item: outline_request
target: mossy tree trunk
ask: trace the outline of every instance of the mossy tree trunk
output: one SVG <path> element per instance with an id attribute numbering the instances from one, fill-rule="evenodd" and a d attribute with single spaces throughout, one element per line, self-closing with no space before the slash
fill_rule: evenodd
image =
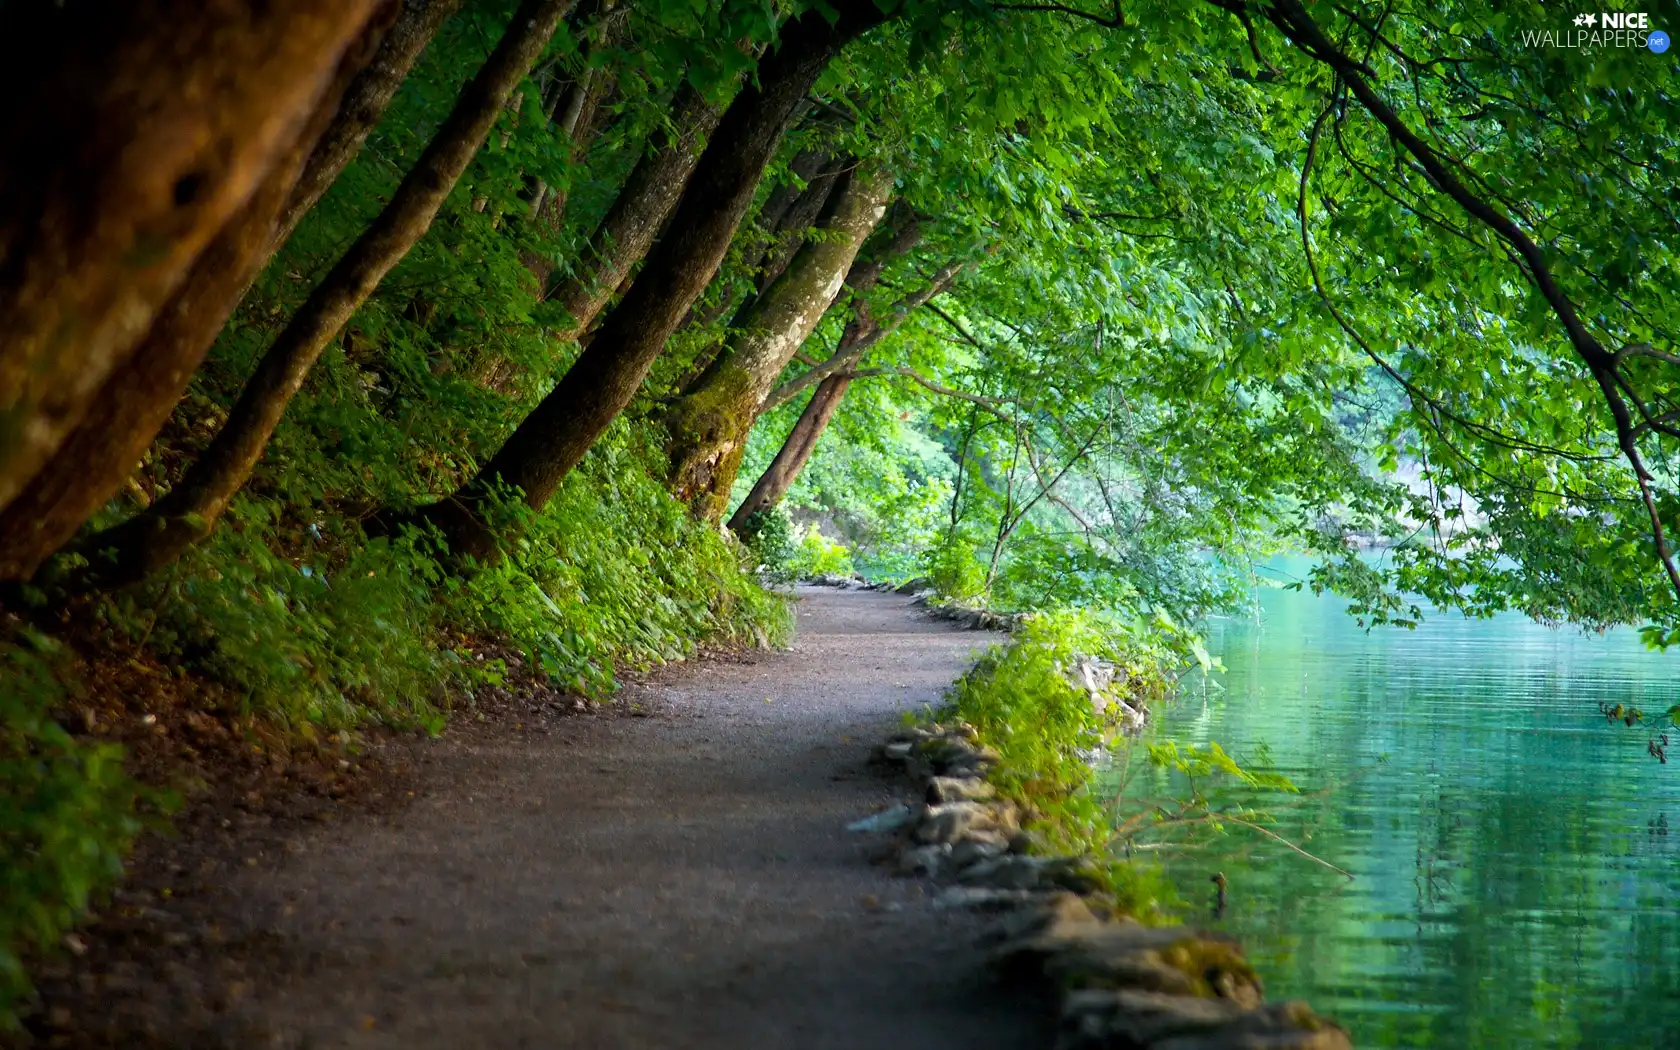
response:
<path id="1" fill-rule="evenodd" d="M 0 316 L 0 510 L 13 501 L 81 420 L 102 383 L 132 352 L 206 246 L 247 202 L 302 133 L 345 54 L 367 27 L 379 0 L 296 0 L 285 4 L 237 0 L 207 6 L 188 0 L 136 0 L 123 4 L 30 4 L 10 13 L 0 49 L 0 158 Z"/>
<path id="2" fill-rule="evenodd" d="M 190 544 L 207 535 L 250 474 L 286 408 L 321 353 L 354 312 L 426 231 L 437 211 L 480 146 L 517 85 L 524 79 L 574 0 L 524 0 L 501 39 L 382 212 L 315 289 L 259 363 L 221 430 L 176 487 L 145 512 L 91 539 L 87 548 L 95 553 L 94 578 L 107 586 L 138 579 L 177 559 Z"/>
<path id="3" fill-rule="evenodd" d="M 803 149 L 790 163 L 787 179 L 769 195 L 755 219 L 752 242 L 745 245 L 740 264 L 743 271 L 753 277 L 754 295 L 761 294 L 786 264 L 810 227 L 819 218 L 839 170 L 825 171 L 832 161 L 827 152 Z M 682 327 L 712 325 L 736 306 L 732 286 L 703 310 L 697 302 L 682 323 Z M 718 346 L 701 355 L 691 383 L 722 347 Z M 708 282 L 708 288 L 717 281 L 722 272 L 721 267 Z"/>
<path id="4" fill-rule="evenodd" d="M 162 309 L 134 353 L 112 372 L 91 402 L 84 421 L 67 438 L 47 464 L 0 514 L 0 580 L 25 580 L 118 491 L 165 422 L 244 291 L 281 242 L 284 212 L 298 197 L 299 178 L 308 160 L 321 154 L 320 144 L 346 121 L 347 87 L 362 81 L 371 57 L 391 44 L 383 23 L 371 26 L 356 47 L 346 54 L 332 85 L 318 104 L 315 116 L 254 193 L 199 256 L 188 275 Z"/>
<path id="5" fill-rule="evenodd" d="M 482 504 L 497 482 L 519 487 L 529 507 L 543 508 L 565 477 L 631 400 L 658 354 L 724 257 L 779 143 L 802 109 L 807 92 L 845 42 L 880 23 L 884 16 L 871 0 L 844 0 L 833 5 L 834 23 L 813 10 L 784 25 L 777 48 L 760 63 L 756 83 L 744 88 L 725 112 L 679 200 L 663 235 L 648 255 L 642 271 L 572 367 L 472 480 L 450 497 L 422 509 L 420 516 L 442 528 L 457 555 L 485 558 L 494 554 L 496 538 L 482 516 Z"/>
<path id="6" fill-rule="evenodd" d="M 669 406 L 662 419 L 669 435 L 670 485 L 673 492 L 707 520 L 720 520 L 759 406 L 777 378 L 841 292 L 846 275 L 863 244 L 884 215 L 894 186 L 889 172 L 867 164 L 849 173 L 831 195 L 827 213 L 817 232 L 796 251 L 784 270 L 740 318 L 727 344 L 691 389 Z"/>

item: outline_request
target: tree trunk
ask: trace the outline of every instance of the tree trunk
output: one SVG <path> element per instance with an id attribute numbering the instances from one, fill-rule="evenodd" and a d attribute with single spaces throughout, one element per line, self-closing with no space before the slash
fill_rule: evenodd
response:
<path id="1" fill-rule="evenodd" d="M 404 0 L 399 15 L 385 35 L 377 53 L 345 91 L 337 115 L 309 157 L 285 207 L 274 235 L 276 249 L 285 243 L 301 219 L 315 206 L 348 164 L 355 159 L 417 59 L 444 23 L 461 7 L 463 0 Z"/>
<path id="2" fill-rule="evenodd" d="M 690 391 L 671 404 L 663 419 L 669 433 L 670 485 L 674 493 L 707 520 L 720 520 L 758 407 L 779 375 L 834 302 L 861 246 L 884 215 L 894 185 L 890 174 L 878 168 L 868 167 L 852 171 L 834 191 L 820 237 L 807 240 L 777 279 L 752 304 L 722 351 Z"/>
<path id="3" fill-rule="evenodd" d="M 480 505 L 497 482 L 519 487 L 531 508 L 544 507 L 563 479 L 631 400 L 658 354 L 721 261 L 754 196 L 759 180 L 812 85 L 841 47 L 885 18 L 871 0 L 841 0 L 829 9 L 838 16 L 832 24 L 819 11 L 808 12 L 784 25 L 779 47 L 760 64 L 757 83 L 744 89 L 727 110 L 680 198 L 666 234 L 648 256 L 642 272 L 574 365 L 473 480 L 451 497 L 423 509 L 423 516 L 443 529 L 457 554 L 483 558 L 494 553 L 495 540 L 481 514 Z"/>
<path id="4" fill-rule="evenodd" d="M 462 93 L 452 111 L 382 212 L 309 297 L 258 365 L 221 430 L 177 486 L 144 513 L 96 537 L 88 545 L 95 552 L 115 547 L 115 558 L 94 570 L 105 584 L 116 584 L 139 578 L 173 561 L 192 543 L 206 535 L 250 474 L 286 407 L 322 351 L 386 275 L 427 230 L 435 214 L 485 138 L 515 88 L 523 80 L 574 0 L 524 0 L 491 56 Z"/>
<path id="5" fill-rule="evenodd" d="M 346 53 L 331 87 L 318 103 L 315 116 L 247 202 L 208 245 L 131 356 L 112 372 L 89 406 L 85 421 L 69 435 L 48 463 L 0 514 L 0 580 L 25 580 L 94 513 L 115 495 L 165 422 L 244 291 L 278 245 L 277 224 L 289 199 L 294 199 L 298 177 L 324 134 L 345 118 L 339 102 L 380 45 L 385 25 L 371 26 L 359 44 Z"/>
<path id="6" fill-rule="evenodd" d="M 750 246 L 740 261 L 741 270 L 753 276 L 755 295 L 764 290 L 785 265 L 809 228 L 817 219 L 833 186 L 835 173 L 822 177 L 823 170 L 831 159 L 827 153 L 804 149 L 789 164 L 790 178 L 770 194 L 755 220 L 757 243 Z M 685 317 L 681 327 L 712 325 L 735 307 L 732 286 L 703 312 L 697 303 Z M 717 346 L 706 352 L 690 380 L 678 385 L 683 389 L 695 379 L 722 346 Z M 772 275 L 772 258 L 785 243 L 786 251 Z M 722 269 L 711 276 L 707 287 L 716 282 Z"/>
<path id="7" fill-rule="evenodd" d="M 738 533 L 743 532 L 752 514 L 773 509 L 785 496 L 808 462 L 821 435 L 832 418 L 852 380 L 849 375 L 843 373 L 827 377 L 818 386 L 781 448 L 763 474 L 729 520 L 729 528 Z"/>
<path id="8" fill-rule="evenodd" d="M 577 339 L 591 324 L 635 264 L 646 255 L 661 226 L 671 214 L 700 161 L 702 141 L 717 127 L 723 111 L 685 83 L 672 101 L 672 136 L 647 148 L 595 230 L 573 274 L 557 285 L 547 297 L 559 305 L 571 321 L 554 335 L 560 343 Z"/>
<path id="9" fill-rule="evenodd" d="M 627 11 L 616 9 L 612 0 L 600 0 L 573 14 L 574 31 L 586 36 L 578 56 L 583 68 L 562 90 L 557 91 L 548 115 L 555 135 L 572 163 L 585 156 L 601 125 L 596 117 L 607 96 L 616 88 L 616 77 L 610 69 L 594 69 L 590 64 L 595 53 L 614 44 L 623 29 Z M 533 179 L 526 218 L 540 238 L 552 245 L 561 232 L 571 189 L 570 182 L 552 186 L 542 179 Z M 539 294 L 549 291 L 556 266 L 551 252 L 530 251 L 522 254 L 522 261 L 534 278 Z M 484 384 L 498 389 L 507 379 L 505 360 L 498 357 L 489 362 L 488 372 L 497 374 L 497 378 Z"/>
<path id="10" fill-rule="evenodd" d="M 300 0 L 284 3 L 232 0 L 208 6 L 191 0 L 135 0 L 125 4 L 36 4 L 10 14 L 0 50 L 0 162 L 0 510 L 12 501 L 81 419 L 101 384 L 130 354 L 204 247 L 256 190 L 313 114 L 343 55 L 369 22 L 379 0 Z"/>

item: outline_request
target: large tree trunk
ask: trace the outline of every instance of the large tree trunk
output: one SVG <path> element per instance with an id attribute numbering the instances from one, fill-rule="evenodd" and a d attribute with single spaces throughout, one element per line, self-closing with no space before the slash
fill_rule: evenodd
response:
<path id="1" fill-rule="evenodd" d="M 261 361 L 219 433 L 177 486 L 144 513 L 94 538 L 87 547 L 96 553 L 114 548 L 114 557 L 95 566 L 95 574 L 107 585 L 139 578 L 170 562 L 210 530 L 249 475 L 285 409 L 319 355 L 384 277 L 421 237 L 489 131 L 516 86 L 524 79 L 574 0 L 524 0 L 502 38 L 383 211 L 309 297 Z"/>
<path id="2" fill-rule="evenodd" d="M 488 558 L 496 542 L 482 516 L 479 505 L 498 482 L 519 487 L 531 508 L 542 508 L 565 477 L 630 401 L 663 346 L 722 259 L 753 198 L 759 180 L 813 83 L 844 43 L 884 20 L 873 0 L 841 0 L 834 24 L 813 10 L 783 27 L 779 48 L 761 63 L 757 83 L 744 89 L 728 108 L 681 197 L 664 236 L 649 254 L 641 273 L 574 365 L 472 480 L 452 497 L 425 508 L 423 516 L 443 529 L 457 554 Z"/>
<path id="3" fill-rule="evenodd" d="M 403 0 L 400 13 L 383 39 L 378 51 L 345 91 L 336 118 L 321 137 L 307 161 L 284 208 L 274 235 L 276 249 L 286 241 L 300 220 L 315 206 L 348 164 L 355 159 L 418 58 L 445 22 L 462 6 L 463 0 Z"/>
<path id="4" fill-rule="evenodd" d="M 27 580 L 44 560 L 65 543 L 88 518 L 115 495 L 167 419 L 246 287 L 278 246 L 278 222 L 289 200 L 295 200 L 298 176 L 322 139 L 346 119 L 339 102 L 381 45 L 386 26 L 377 23 L 344 57 L 333 83 L 319 103 L 314 117 L 251 197 L 204 250 L 131 356 L 113 371 L 90 404 L 84 422 L 71 433 L 44 468 L 0 514 L 0 580 Z"/>
<path id="5" fill-rule="evenodd" d="M 740 262 L 741 269 L 753 278 L 754 295 L 762 293 L 790 260 L 809 227 L 817 220 L 834 185 L 838 171 L 824 172 L 832 158 L 823 151 L 803 150 L 792 159 L 788 173 L 791 177 L 770 194 L 754 222 L 757 243 L 749 245 Z M 698 302 L 686 315 L 681 327 L 712 325 L 735 307 L 733 282 L 706 310 L 700 310 Z M 704 353 L 691 378 L 679 386 L 685 390 L 721 348 L 720 344 Z M 709 288 L 722 274 L 721 269 L 708 282 Z"/>
<path id="6" fill-rule="evenodd" d="M 650 143 L 589 240 L 574 272 L 552 290 L 548 298 L 559 305 L 570 319 L 566 327 L 555 332 L 560 343 L 577 339 L 592 323 L 636 263 L 646 255 L 660 227 L 671 214 L 700 161 L 702 141 L 717 127 L 723 108 L 707 100 L 685 82 L 672 102 L 672 135 Z"/>
<path id="7" fill-rule="evenodd" d="M 852 380 L 851 375 L 840 373 L 828 377 L 820 383 L 775 457 L 729 520 L 729 529 L 742 534 L 752 514 L 772 509 L 783 499 L 807 464 L 821 435 L 832 418 Z"/>
<path id="8" fill-rule="evenodd" d="M 669 433 L 670 483 L 673 492 L 707 520 L 720 520 L 745 447 L 746 438 L 766 393 L 835 300 L 861 247 L 883 216 L 894 187 L 892 175 L 874 166 L 853 170 L 832 193 L 829 210 L 817 236 L 806 241 L 776 280 L 751 305 L 721 352 L 692 389 L 669 406 L 663 420 Z"/>
<path id="9" fill-rule="evenodd" d="M 130 354 L 207 243 L 250 197 L 301 132 L 345 53 L 368 23 L 379 0 L 297 0 L 287 3 L 232 0 L 208 6 L 191 0 L 137 0 L 122 4 L 15 4 L 0 39 L 0 193 L 0 509 L 12 501 L 81 419 L 101 384 Z"/>

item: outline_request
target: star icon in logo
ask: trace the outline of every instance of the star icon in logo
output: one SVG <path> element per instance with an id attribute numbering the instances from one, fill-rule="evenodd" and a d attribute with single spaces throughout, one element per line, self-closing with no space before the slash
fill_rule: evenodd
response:
<path id="1" fill-rule="evenodd" d="M 1582 14 L 1577 14 L 1574 18 L 1574 25 L 1578 27 L 1586 24 L 1587 15 Z"/>
<path id="2" fill-rule="evenodd" d="M 1583 16 L 1586 26 L 1590 28 L 1596 26 L 1597 18 L 1596 14 L 1588 13 Z"/>

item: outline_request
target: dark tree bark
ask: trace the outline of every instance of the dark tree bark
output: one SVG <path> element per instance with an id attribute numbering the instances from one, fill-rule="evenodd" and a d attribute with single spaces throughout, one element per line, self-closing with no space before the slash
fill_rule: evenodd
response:
<path id="1" fill-rule="evenodd" d="M 807 464 L 822 434 L 831 420 L 852 380 L 850 375 L 843 372 L 825 378 L 818 386 L 775 457 L 729 520 L 729 529 L 742 534 L 751 515 L 774 508 L 785 496 Z"/>
<path id="2" fill-rule="evenodd" d="M 320 354 L 353 313 L 427 230 L 437 211 L 485 138 L 516 86 L 524 79 L 574 0 L 524 0 L 502 38 L 383 211 L 318 286 L 262 359 L 220 432 L 177 486 L 144 513 L 92 539 L 87 548 L 100 556 L 93 569 L 98 581 L 111 586 L 136 579 L 167 565 L 210 530 L 249 475 L 285 409 Z"/>
<path id="3" fill-rule="evenodd" d="M 822 236 L 805 241 L 784 270 L 738 321 L 723 349 L 693 388 L 671 404 L 662 417 L 669 434 L 670 489 L 702 518 L 721 521 L 747 438 L 765 395 L 837 297 L 860 248 L 884 215 L 894 185 L 891 175 L 876 167 L 863 167 L 847 174 L 830 196 L 830 210 L 820 228 Z"/>
<path id="4" fill-rule="evenodd" d="M 339 102 L 381 45 L 385 24 L 371 25 L 360 42 L 345 55 L 332 85 L 320 101 L 315 116 L 254 193 L 199 256 L 188 275 L 158 315 L 133 354 L 112 372 L 89 406 L 86 417 L 12 503 L 0 512 L 0 580 L 25 580 L 93 514 L 116 494 L 172 411 L 236 303 L 278 245 L 278 222 L 288 201 L 294 199 L 299 175 L 324 133 L 345 119 Z"/>
<path id="5" fill-rule="evenodd" d="M 761 294 L 785 266 L 805 234 L 821 213 L 835 180 L 836 171 L 825 172 L 831 159 L 826 152 L 804 149 L 789 164 L 789 174 L 795 177 L 778 186 L 767 199 L 754 222 L 757 243 L 750 246 L 740 261 L 741 270 L 753 277 L 754 295 Z M 713 324 L 736 307 L 732 286 L 705 310 L 693 306 L 682 323 L 682 327 Z M 690 380 L 679 385 L 686 389 L 721 348 L 720 344 L 703 354 Z M 716 282 L 722 268 L 708 280 L 708 286 Z M 750 307 L 750 298 L 740 309 Z"/>
<path id="6" fill-rule="evenodd" d="M 122 4 L 17 3 L 8 11 L 0 45 L 0 184 L 0 509 L 11 503 L 83 417 L 101 383 L 128 357 L 202 250 L 250 197 L 300 135 L 345 53 L 367 26 L 379 0 L 297 0 L 285 4 L 242 0 L 206 5 L 188 0 L 136 0 Z"/>
<path id="7" fill-rule="evenodd" d="M 723 257 L 752 200 L 759 180 L 812 84 L 843 45 L 884 19 L 871 0 L 844 0 L 832 25 L 818 12 L 808 13 L 784 25 L 779 48 L 761 63 L 757 83 L 744 89 L 726 111 L 679 201 L 664 238 L 648 256 L 642 272 L 569 371 L 474 478 L 456 494 L 424 509 L 421 515 L 442 529 L 457 554 L 483 558 L 495 553 L 495 539 L 480 512 L 480 505 L 497 482 L 517 486 L 533 509 L 544 507 L 564 478 L 628 404 L 660 351 Z"/>
<path id="8" fill-rule="evenodd" d="M 570 324 L 554 333 L 560 343 L 577 339 L 592 323 L 638 261 L 646 255 L 663 223 L 670 217 L 701 159 L 701 144 L 718 125 L 723 110 L 685 83 L 672 103 L 672 135 L 649 145 L 598 225 L 573 274 L 554 287 L 548 297 L 566 311 Z"/>
<path id="9" fill-rule="evenodd" d="M 462 6 L 463 0 L 403 0 L 401 9 L 374 56 L 345 91 L 338 113 L 311 153 L 283 211 L 274 236 L 276 249 L 285 242 L 301 219 L 315 206 L 348 164 L 355 159 L 418 58 L 445 22 Z"/>

